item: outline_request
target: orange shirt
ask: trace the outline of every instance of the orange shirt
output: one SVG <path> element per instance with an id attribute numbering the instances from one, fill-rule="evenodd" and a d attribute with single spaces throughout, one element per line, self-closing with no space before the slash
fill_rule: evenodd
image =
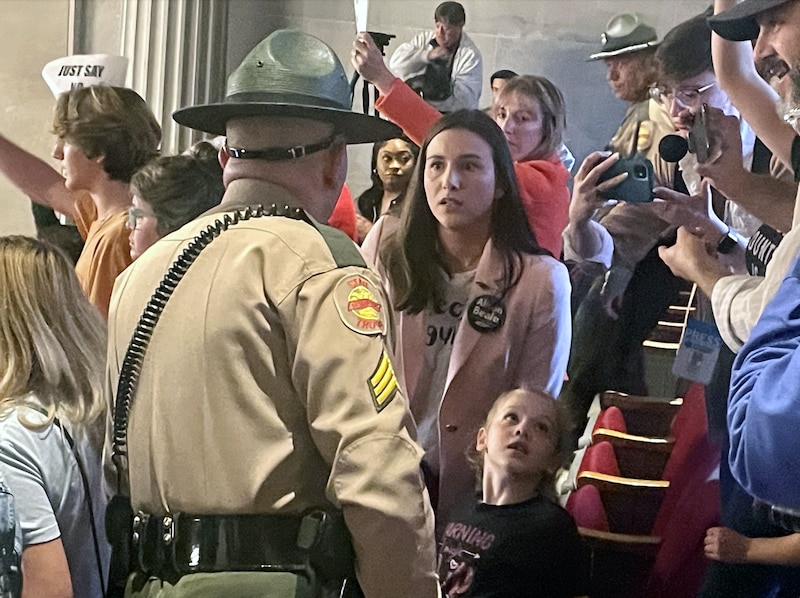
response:
<path id="1" fill-rule="evenodd" d="M 101 221 L 97 220 L 97 210 L 88 192 L 79 192 L 74 203 L 76 225 L 85 242 L 84 248 L 76 264 L 75 270 L 81 285 L 90 302 L 107 318 L 111 293 L 116 277 L 131 263 L 129 239 L 129 232 L 126 227 L 127 215 L 125 210 L 115 213 Z"/>

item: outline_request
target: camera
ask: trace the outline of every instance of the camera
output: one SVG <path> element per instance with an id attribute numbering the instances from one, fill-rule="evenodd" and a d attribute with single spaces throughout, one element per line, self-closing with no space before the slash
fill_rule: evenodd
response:
<path id="1" fill-rule="evenodd" d="M 621 158 L 600 176 L 599 182 L 605 181 L 623 173 L 627 173 L 628 177 L 617 185 L 600 193 L 602 197 L 630 203 L 643 203 L 652 201 L 653 197 L 654 175 L 654 168 L 650 160 L 642 156 L 637 155 L 629 158 Z"/>

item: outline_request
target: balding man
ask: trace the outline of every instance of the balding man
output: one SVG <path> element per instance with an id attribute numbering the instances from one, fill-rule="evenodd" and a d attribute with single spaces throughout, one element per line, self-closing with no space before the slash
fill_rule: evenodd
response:
<path id="1" fill-rule="evenodd" d="M 365 597 L 437 597 L 432 514 L 419 469 L 421 454 L 409 412 L 383 341 L 389 326 L 377 276 L 366 267 L 352 241 L 325 224 L 340 193 L 347 169 L 346 144 L 383 140 L 400 134 L 393 124 L 349 111 L 349 86 L 340 62 L 328 45 L 300 32 L 276 31 L 255 47 L 229 79 L 224 102 L 181 109 L 173 116 L 179 124 L 228 137 L 221 154 L 226 191 L 220 206 L 158 242 L 117 280 L 109 325 L 109 379 L 116 395 L 113 461 L 119 472 L 119 491 L 129 484 L 134 520 L 135 573 L 128 579 L 127 596 L 339 596 L 352 564 Z M 169 282 L 150 302 L 148 315 L 136 324 L 167 269 Z M 178 266 L 172 264 L 200 236 Z"/>

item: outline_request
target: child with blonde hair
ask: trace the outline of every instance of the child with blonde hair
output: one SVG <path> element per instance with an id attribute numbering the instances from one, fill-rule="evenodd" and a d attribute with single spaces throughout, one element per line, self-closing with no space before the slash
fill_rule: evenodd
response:
<path id="1" fill-rule="evenodd" d="M 472 460 L 477 469 L 482 497 L 471 509 L 450 519 L 445 525 L 439 553 L 439 572 L 444 595 L 449 598 L 464 596 L 474 598 L 502 597 L 507 598 L 541 596 L 552 598 L 581 596 L 588 593 L 588 557 L 574 521 L 554 500 L 554 479 L 569 450 L 564 414 L 558 403 L 544 392 L 516 389 L 503 394 L 495 401 L 483 425 L 478 431 Z"/>

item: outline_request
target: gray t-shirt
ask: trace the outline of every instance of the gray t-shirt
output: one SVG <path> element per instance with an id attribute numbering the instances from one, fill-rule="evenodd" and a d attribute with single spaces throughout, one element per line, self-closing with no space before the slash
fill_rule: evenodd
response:
<path id="1" fill-rule="evenodd" d="M 25 400 L 33 407 L 19 406 L 6 413 L 0 421 L 0 471 L 15 499 L 16 509 L 22 534 L 23 552 L 26 546 L 51 541 L 60 537 L 63 544 L 70 571 L 74 596 L 93 598 L 103 595 L 95 551 L 88 500 L 75 455 L 70 447 L 64 430 L 54 423 L 33 429 L 21 423 L 20 418 L 34 424 L 46 422 L 46 418 L 36 407 L 39 403 L 30 394 Z M 101 455 L 92 448 L 84 436 L 73 431 L 65 419 L 62 424 L 72 436 L 85 469 L 93 507 L 102 568 L 105 576 L 111 550 L 105 539 L 104 527 L 105 494 L 102 488 Z"/>

